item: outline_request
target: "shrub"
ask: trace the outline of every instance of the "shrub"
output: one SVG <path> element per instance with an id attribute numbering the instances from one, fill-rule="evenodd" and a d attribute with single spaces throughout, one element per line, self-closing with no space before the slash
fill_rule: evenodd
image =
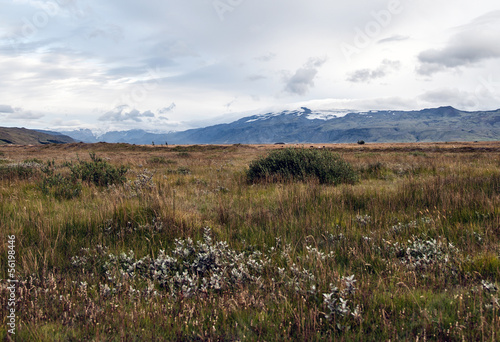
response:
<path id="1" fill-rule="evenodd" d="M 0 179 L 6 179 L 10 180 L 17 179 L 28 179 L 32 177 L 40 170 L 41 164 L 34 162 L 21 162 L 23 163 L 18 163 L 2 165 L 0 167 Z"/>
<path id="2" fill-rule="evenodd" d="M 419 238 L 413 236 L 411 240 L 408 240 L 408 244 L 400 246 L 398 243 L 394 244 L 395 251 L 401 262 L 411 268 L 418 269 L 424 269 L 433 265 L 450 266 L 458 252 L 458 249 L 453 244 L 444 242 L 444 239 L 428 239 L 426 240 Z"/>
<path id="3" fill-rule="evenodd" d="M 164 158 L 166 157 L 160 156 L 152 156 L 148 161 L 149 164 L 176 164 L 177 162 L 173 160 L 169 159 Z"/>
<path id="4" fill-rule="evenodd" d="M 206 228 L 203 240 L 195 242 L 189 238 L 175 240 L 175 247 L 169 255 L 165 250 L 161 250 L 155 259 L 148 256 L 137 259 L 132 251 L 115 255 L 106 252 L 102 248 L 100 253 L 86 253 L 82 256 L 76 256 L 71 259 L 72 266 L 83 269 L 93 264 L 100 267 L 106 273 L 108 280 L 119 281 L 126 279 L 141 279 L 158 282 L 160 288 L 169 291 L 172 296 L 186 298 L 209 292 L 226 291 L 240 289 L 243 284 L 260 284 L 263 270 L 267 263 L 260 252 L 239 252 L 230 248 L 226 241 L 213 241 L 210 235 L 210 229 Z"/>
<path id="5" fill-rule="evenodd" d="M 89 183 L 93 183 L 97 186 L 108 186 L 114 184 L 123 184 L 126 180 L 125 173 L 129 170 L 124 166 L 116 167 L 110 164 L 101 158 L 96 156 L 95 153 L 90 153 L 91 161 L 80 161 L 79 164 L 70 166 L 72 173 L 78 178 Z"/>
<path id="6" fill-rule="evenodd" d="M 338 155 L 326 150 L 296 149 L 298 148 L 287 148 L 280 150 L 272 151 L 266 156 L 252 162 L 247 173 L 247 178 L 249 182 L 254 182 L 263 180 L 272 181 L 280 181 L 293 180 L 304 181 L 310 178 L 317 178 L 321 184 L 338 184 L 343 183 L 354 184 L 358 178 L 356 173 L 349 163 L 345 161 Z"/>
<path id="7" fill-rule="evenodd" d="M 71 199 L 79 196 L 82 190 L 82 184 L 74 177 L 72 176 L 68 177 L 58 173 L 56 174 L 50 174 L 45 177 L 40 184 L 40 188 L 45 195 L 53 195 L 56 199 L 60 200 L 65 199 Z"/>

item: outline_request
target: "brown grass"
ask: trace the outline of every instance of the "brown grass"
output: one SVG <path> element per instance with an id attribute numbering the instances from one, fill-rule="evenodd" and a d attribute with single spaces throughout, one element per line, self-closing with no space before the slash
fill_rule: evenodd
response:
<path id="1" fill-rule="evenodd" d="M 91 340 L 102 341 L 166 340 L 249 341 L 330 340 L 340 341 L 421 340 L 451 341 L 474 340 L 496 340 L 500 329 L 498 290 L 500 273 L 500 142 L 468 143 L 370 144 L 314 144 L 303 148 L 327 148 L 341 155 L 359 172 L 360 180 L 356 185 L 325 186 L 313 181 L 263 184 L 247 184 L 245 171 L 251 161 L 282 145 L 137 146 L 125 144 L 78 144 L 35 146 L 0 146 L 0 167 L 28 160 L 54 161 L 56 170 L 65 171 L 63 163 L 89 159 L 91 151 L 116 166 L 128 165 L 128 185 L 105 188 L 84 184 L 81 196 L 68 200 L 59 200 L 42 193 L 38 187 L 45 174 L 37 170 L 31 178 L 0 178 L 0 231 L 4 242 L 7 235 L 16 234 L 16 271 L 20 283 L 17 290 L 18 335 L 13 337 L 6 330 L 6 310 L 0 309 L 0 337 L 20 340 L 49 341 Z M 207 225 L 215 242 L 228 242 L 226 248 L 247 256 L 257 251 L 266 264 L 255 279 L 227 285 L 223 290 L 198 291 L 192 298 L 179 289 L 167 289 L 143 274 L 129 275 L 109 258 L 134 251 L 133 263 L 144 257 L 156 258 L 163 249 L 170 255 L 175 248 L 175 239 L 202 240 Z M 338 310 L 332 313 L 325 303 L 325 294 L 333 294 L 330 283 L 338 288 L 350 311 L 345 317 Z M 0 278 L 6 279 L 7 244 L 0 245 Z M 147 172 L 153 173 L 153 187 L 133 183 Z M 355 275 L 355 292 L 348 295 L 343 277 Z M 1 280 L 1 308 L 7 307 L 6 283 Z M 75 266 L 76 257 L 87 258 L 83 266 Z M 106 253 L 99 255 L 100 245 L 108 248 Z M 427 261 L 416 263 L 423 254 Z M 114 291 L 108 294 L 105 285 Z"/>

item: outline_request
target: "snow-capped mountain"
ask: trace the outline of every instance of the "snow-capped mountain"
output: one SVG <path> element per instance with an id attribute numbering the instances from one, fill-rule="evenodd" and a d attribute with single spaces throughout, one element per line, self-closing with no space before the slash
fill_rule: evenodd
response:
<path id="1" fill-rule="evenodd" d="M 298 110 L 293 111 L 289 110 L 285 110 L 280 112 L 274 112 L 252 116 L 250 119 L 246 121 L 248 123 L 257 121 L 266 120 L 282 115 L 288 115 L 303 116 L 307 119 L 312 120 L 324 120 L 324 121 L 344 116 L 350 113 L 357 112 L 350 110 L 311 110 L 305 107 L 302 107 Z"/>
<path id="2" fill-rule="evenodd" d="M 166 144 L 199 144 L 270 143 L 282 142 L 289 143 L 352 143 L 361 140 L 368 142 L 402 142 L 500 140 L 500 110 L 490 111 L 464 112 L 451 107 L 444 107 L 414 111 L 366 111 L 362 112 L 345 110 L 312 110 L 304 106 L 298 109 L 264 113 L 245 117 L 233 122 L 179 132 L 160 134 L 150 133 L 140 130 L 117 132 L 109 132 L 100 137 L 98 141 L 115 142 L 125 142 L 139 144 Z M 73 137 L 71 132 L 64 133 Z"/>

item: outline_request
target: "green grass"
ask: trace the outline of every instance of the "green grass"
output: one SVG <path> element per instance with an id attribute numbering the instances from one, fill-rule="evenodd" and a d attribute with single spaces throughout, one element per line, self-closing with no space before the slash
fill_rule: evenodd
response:
<path id="1" fill-rule="evenodd" d="M 310 177 L 282 182 L 246 182 L 250 167 L 267 156 L 270 150 L 252 146 L 135 147 L 128 145 L 76 144 L 66 147 L 0 148 L 9 168 L 0 179 L 0 230 L 4 236 L 0 251 L 0 307 L 7 308 L 7 235 L 16 235 L 17 333 L 12 340 L 54 341 L 94 340 L 99 341 L 187 340 L 256 341 L 351 341 L 430 340 L 441 341 L 496 340 L 500 330 L 498 290 L 500 283 L 500 149 L 481 149 L 481 145 L 459 152 L 433 146 L 414 152 L 412 145 L 382 148 L 366 146 L 367 151 L 351 153 L 348 146 L 335 150 L 360 178 L 353 184 L 324 184 Z M 86 163 L 104 172 L 102 180 L 116 173 L 123 182 L 96 182 L 72 176 L 72 167 L 85 167 Z M 7 339 L 5 309 L 0 312 L 0 338 Z M 64 196 L 64 190 L 74 185 L 78 187 L 78 196 Z M 78 158 L 83 152 L 99 153 L 88 161 Z"/>

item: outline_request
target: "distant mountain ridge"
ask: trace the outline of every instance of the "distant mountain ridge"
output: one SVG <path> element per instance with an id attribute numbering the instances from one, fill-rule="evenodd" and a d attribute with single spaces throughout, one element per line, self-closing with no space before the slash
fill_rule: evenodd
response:
<path id="1" fill-rule="evenodd" d="M 109 132 L 97 138 L 87 130 L 61 132 L 79 140 L 90 142 L 104 141 L 112 143 L 121 142 L 137 144 L 194 144 L 228 144 L 241 143 L 250 144 L 283 142 L 288 143 L 354 143 L 361 139 L 367 142 L 419 142 L 500 140 L 500 110 L 467 112 L 450 107 L 443 107 L 413 111 L 367 111 L 363 112 L 330 110 L 312 110 L 303 106 L 299 109 L 292 111 L 273 112 L 245 117 L 233 122 L 179 132 L 160 134 L 147 132 L 143 130 L 133 130 L 118 132 Z"/>

